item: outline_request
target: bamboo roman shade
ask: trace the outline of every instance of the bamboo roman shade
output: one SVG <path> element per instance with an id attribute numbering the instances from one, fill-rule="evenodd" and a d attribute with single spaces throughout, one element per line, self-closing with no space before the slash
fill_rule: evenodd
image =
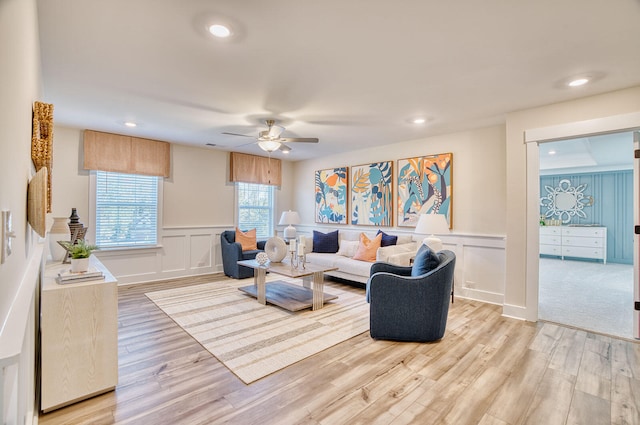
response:
<path id="1" fill-rule="evenodd" d="M 234 152 L 230 152 L 230 181 L 234 182 L 253 183 L 278 186 L 281 186 L 281 160 L 265 157 Z"/>
<path id="2" fill-rule="evenodd" d="M 89 130 L 84 131 L 84 168 L 87 169 L 116 172 L 131 174 L 139 174 L 166 177 L 170 175 L 170 143 L 164 142 Z"/>

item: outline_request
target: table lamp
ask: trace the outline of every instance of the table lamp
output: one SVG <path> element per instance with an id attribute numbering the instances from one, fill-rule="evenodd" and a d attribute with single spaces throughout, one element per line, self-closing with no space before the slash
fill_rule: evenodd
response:
<path id="1" fill-rule="evenodd" d="M 298 213 L 294 211 L 289 210 L 282 213 L 279 223 L 279 225 L 289 225 L 284 230 L 284 239 L 287 240 L 296 239 L 296 230 L 293 224 L 300 224 L 300 218 Z"/>
<path id="2" fill-rule="evenodd" d="M 449 226 L 447 222 L 445 214 L 421 214 L 415 229 L 415 234 L 430 235 L 421 241 L 428 246 L 432 251 L 437 252 L 443 249 L 443 245 L 441 240 L 434 235 L 437 234 L 445 234 L 449 233 Z"/>

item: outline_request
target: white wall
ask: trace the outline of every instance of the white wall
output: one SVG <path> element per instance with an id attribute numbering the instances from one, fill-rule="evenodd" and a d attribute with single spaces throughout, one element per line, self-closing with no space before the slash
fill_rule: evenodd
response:
<path id="1" fill-rule="evenodd" d="M 132 283 L 222 271 L 222 263 L 219 248 L 219 235 L 224 230 L 233 228 L 235 224 L 235 193 L 234 184 L 228 182 L 229 170 L 229 153 L 224 151 L 176 144 L 171 144 L 171 175 L 163 181 L 163 205 L 160 242 L 161 248 L 109 251 L 101 251 L 96 254 L 117 278 L 120 284 Z M 72 208 L 76 208 L 83 223 L 89 228 L 89 172 L 83 169 L 82 129 L 56 126 L 54 139 L 53 200 L 53 217 L 69 217 Z M 290 162 L 282 161 L 283 185 L 276 190 L 277 220 L 280 212 L 292 207 L 291 177 L 293 168 Z"/>
<path id="2" fill-rule="evenodd" d="M 534 235 L 527 238 L 527 228 L 537 228 L 538 213 L 527 215 L 528 206 L 536 202 L 539 184 L 528 186 L 527 181 L 527 148 L 524 142 L 525 131 L 546 127 L 632 113 L 640 111 L 640 86 L 618 91 L 511 113 L 507 115 L 506 132 L 507 195 L 507 235 L 508 245 L 506 269 L 506 279 L 508 283 L 505 294 L 505 310 L 507 314 L 528 319 L 533 321 L 537 320 L 537 294 L 532 290 L 538 286 L 532 282 L 527 283 L 527 279 L 537 279 L 537 271 L 531 265 L 527 271 L 527 256 L 537 256 L 537 231 L 529 232 Z M 531 155 L 537 157 L 538 153 L 536 149 Z"/>
<path id="3" fill-rule="evenodd" d="M 444 248 L 455 251 L 457 257 L 455 283 L 456 293 L 461 296 L 503 305 L 505 277 L 506 188 L 505 135 L 504 126 L 493 126 L 474 130 L 426 138 L 295 163 L 295 204 L 294 208 L 300 213 L 303 224 L 299 226 L 302 233 L 310 234 L 312 228 L 337 228 L 371 230 L 372 226 L 342 226 L 318 225 L 314 223 L 315 211 L 314 188 L 316 170 L 345 166 L 351 166 L 386 160 L 394 160 L 394 170 L 399 159 L 417 156 L 453 152 L 453 229 L 450 235 L 442 237 Z M 388 230 L 394 233 L 412 233 L 414 229 L 406 227 L 393 227 Z"/>
<path id="4" fill-rule="evenodd" d="M 453 232 L 475 234 L 504 235 L 506 214 L 505 136 L 503 126 L 495 126 L 486 128 L 432 137 L 310 160 L 296 162 L 294 166 L 295 174 L 295 207 L 301 215 L 302 223 L 313 224 L 315 207 L 314 194 L 314 174 L 316 170 L 335 167 L 360 165 L 372 162 L 388 160 L 394 160 L 394 175 L 397 175 L 397 160 L 410 157 L 453 152 Z"/>
<path id="5" fill-rule="evenodd" d="M 0 63 L 0 79 L 2 86 L 0 97 L 0 210 L 11 211 L 16 237 L 13 241 L 13 252 L 0 267 L 0 423 L 31 423 L 33 419 L 34 401 L 34 364 L 35 342 L 34 322 L 36 317 L 35 304 L 35 289 L 42 256 L 42 245 L 26 221 L 26 203 L 27 185 L 34 171 L 30 156 L 32 105 L 35 100 L 46 100 L 40 98 L 40 75 L 39 48 L 35 0 L 1 0 L 0 5 L 0 49 L 2 56 Z"/>

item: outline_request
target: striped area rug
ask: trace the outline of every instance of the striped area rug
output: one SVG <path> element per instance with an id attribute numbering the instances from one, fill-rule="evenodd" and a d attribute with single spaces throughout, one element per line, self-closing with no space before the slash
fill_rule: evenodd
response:
<path id="1" fill-rule="evenodd" d="M 272 305 L 263 306 L 255 299 L 239 291 L 238 287 L 253 283 L 251 279 L 239 280 L 222 281 L 148 293 L 144 294 L 244 382 L 248 384 L 368 330 L 369 326 L 369 308 L 362 290 L 325 284 L 325 292 L 338 295 L 338 299 L 325 304 L 324 308 L 315 311 L 307 310 L 292 313 Z M 268 277 L 267 281 L 272 280 L 290 281 L 279 277 Z"/>

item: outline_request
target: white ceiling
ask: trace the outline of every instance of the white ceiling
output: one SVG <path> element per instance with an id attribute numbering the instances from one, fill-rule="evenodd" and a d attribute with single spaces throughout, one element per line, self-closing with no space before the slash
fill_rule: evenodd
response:
<path id="1" fill-rule="evenodd" d="M 540 174 L 555 174 L 591 172 L 617 170 L 633 168 L 634 155 L 633 140 L 633 132 L 620 132 L 611 134 L 592 136 L 544 143 L 539 146 L 540 160 Z"/>
<path id="2" fill-rule="evenodd" d="M 200 146 L 213 142 L 223 149 L 262 153 L 250 139 L 221 135 L 223 131 L 257 135 L 265 118 L 274 118 L 287 128 L 283 136 L 320 138 L 320 144 L 292 144 L 290 159 L 295 160 L 426 137 L 432 135 L 502 123 L 508 112 L 640 85 L 640 38 L 637 31 L 640 14 L 640 0 L 461 0 L 345 1 L 243 0 L 38 0 L 45 102 L 54 103 L 56 124 L 126 134 Z M 206 32 L 206 26 L 218 19 L 231 25 L 235 35 L 228 40 L 215 39 Z M 561 84 L 571 77 L 586 74 L 596 78 L 591 85 L 570 89 Z M 408 122 L 414 116 L 427 116 L 428 122 L 420 126 Z M 122 126 L 128 119 L 140 123 L 134 130 Z"/>

